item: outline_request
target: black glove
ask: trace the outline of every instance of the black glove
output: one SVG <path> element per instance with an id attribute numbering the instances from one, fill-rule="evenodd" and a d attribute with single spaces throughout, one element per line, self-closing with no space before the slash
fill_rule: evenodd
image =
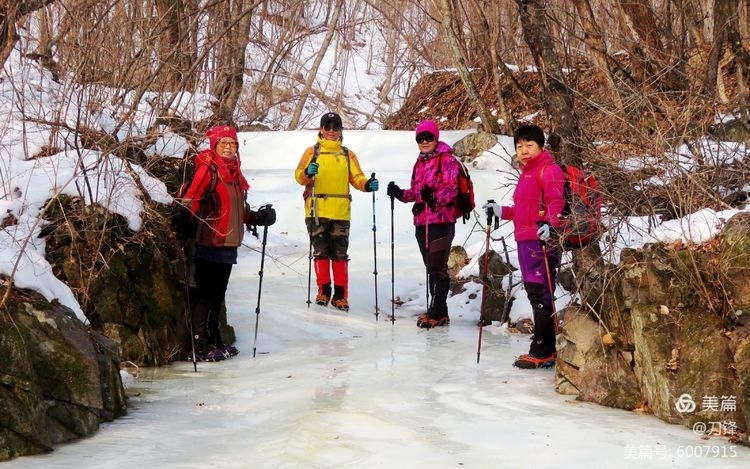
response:
<path id="1" fill-rule="evenodd" d="M 435 206 L 434 205 L 436 201 L 434 192 L 430 186 L 424 186 L 420 192 L 422 201 L 431 206 Z"/>
<path id="2" fill-rule="evenodd" d="M 396 186 L 395 182 L 392 181 L 388 183 L 387 188 L 387 195 L 390 197 L 394 197 L 400 199 L 403 194 L 403 190 L 397 185 Z"/>
<path id="3" fill-rule="evenodd" d="M 273 225 L 276 221 L 276 213 L 274 207 L 273 209 L 270 204 L 262 206 L 256 213 L 255 216 L 256 225 L 259 226 L 265 226 L 265 227 Z"/>

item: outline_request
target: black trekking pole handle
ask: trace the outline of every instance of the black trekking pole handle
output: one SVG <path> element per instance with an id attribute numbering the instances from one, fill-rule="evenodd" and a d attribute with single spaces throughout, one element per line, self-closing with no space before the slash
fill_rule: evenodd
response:
<path id="1" fill-rule="evenodd" d="M 495 229 L 497 229 L 499 225 L 499 218 L 494 215 L 494 211 L 492 207 L 488 207 L 486 210 L 487 222 L 487 227 L 493 226 L 492 225 L 492 221 L 494 217 L 495 219 Z M 488 199 L 486 204 L 491 204 L 496 203 L 493 199 Z"/>

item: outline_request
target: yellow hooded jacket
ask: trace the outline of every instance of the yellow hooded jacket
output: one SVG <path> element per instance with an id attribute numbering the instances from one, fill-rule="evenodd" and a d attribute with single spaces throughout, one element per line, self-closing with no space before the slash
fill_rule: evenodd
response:
<path id="1" fill-rule="evenodd" d="M 315 216 L 335 220 L 350 220 L 351 208 L 350 184 L 356 189 L 364 192 L 368 178 L 363 174 L 356 156 L 351 150 L 345 151 L 340 140 L 333 141 L 318 137 L 319 152 L 316 161 L 319 165 L 317 175 L 313 178 L 306 176 L 305 170 L 315 155 L 315 146 L 307 148 L 303 154 L 295 171 L 295 179 L 301 185 L 305 186 L 304 196 L 305 200 L 305 217 Z M 313 198 L 316 206 L 313 213 Z"/>

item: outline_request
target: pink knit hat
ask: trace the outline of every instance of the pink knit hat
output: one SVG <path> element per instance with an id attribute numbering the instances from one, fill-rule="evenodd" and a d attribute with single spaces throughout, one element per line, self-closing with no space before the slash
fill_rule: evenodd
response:
<path id="1" fill-rule="evenodd" d="M 424 132 L 428 132 L 434 136 L 436 140 L 439 140 L 439 130 L 438 126 L 434 121 L 430 120 L 425 120 L 420 122 L 416 128 L 415 134 L 418 135 Z"/>

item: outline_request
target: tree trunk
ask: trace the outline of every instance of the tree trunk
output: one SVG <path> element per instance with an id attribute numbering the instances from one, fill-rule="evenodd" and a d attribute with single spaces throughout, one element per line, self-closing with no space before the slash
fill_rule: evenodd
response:
<path id="1" fill-rule="evenodd" d="M 344 4 L 344 0 L 337 0 L 334 6 L 333 15 L 330 21 L 326 35 L 320 49 L 317 54 L 311 68 L 307 73 L 303 90 L 300 94 L 291 119 L 289 125 L 289 130 L 296 129 L 299 124 L 301 114 L 307 99 L 311 92 L 313 83 L 317 77 L 317 73 L 330 44 L 334 36 Z"/>
<path id="2" fill-rule="evenodd" d="M 572 93 L 566 83 L 563 70 L 555 50 L 553 41 L 548 32 L 545 15 L 546 0 L 517 0 L 525 41 L 530 49 L 542 81 L 544 96 L 543 103 L 550 122 L 550 133 L 558 137 L 550 140 L 551 146 L 557 157 L 565 164 L 581 165 L 583 148 L 580 137 L 580 133 L 577 120 L 574 114 Z"/>
<path id="3" fill-rule="evenodd" d="M 192 53 L 190 48 L 191 42 L 185 3 L 183 0 L 155 0 L 155 5 L 158 17 L 155 29 L 158 35 L 158 42 L 157 53 L 159 57 L 161 70 L 158 80 L 159 88 L 163 90 L 187 90 L 195 91 L 196 74 L 185 74 L 190 69 Z"/>
<path id="4" fill-rule="evenodd" d="M 7 59 L 10 55 L 17 40 L 16 29 L 16 22 L 25 16 L 54 2 L 56 0 L 28 0 L 24 1 L 16 0 L 0 0 L 0 64 L 4 64 Z"/>
<path id="5" fill-rule="evenodd" d="M 687 81 L 681 69 L 681 58 L 670 58 L 669 49 L 665 45 L 661 35 L 659 26 L 656 21 L 657 16 L 652 7 L 649 0 L 618 0 L 624 16 L 623 18 L 629 30 L 636 45 L 633 57 L 633 65 L 638 81 L 642 84 L 648 84 L 653 88 L 663 91 L 681 91 L 687 88 Z"/>
<path id="6" fill-rule="evenodd" d="M 475 10 L 478 16 L 482 31 L 481 37 L 485 38 L 488 45 L 491 74 L 495 88 L 499 116 L 503 121 L 506 133 L 511 133 L 517 126 L 517 121 L 506 105 L 503 95 L 502 73 L 503 67 L 508 68 L 499 57 L 498 50 L 500 40 L 499 36 L 500 26 L 499 22 L 498 5 L 496 4 L 492 5 L 490 12 L 495 14 L 491 20 L 487 18 L 487 11 L 489 10 L 475 0 Z M 512 72 L 507 75 L 512 79 Z M 491 22 L 497 26 L 493 28 Z"/>
<path id="7" fill-rule="evenodd" d="M 447 41 L 453 62 L 457 69 L 468 96 L 484 127 L 485 131 L 496 134 L 501 133 L 496 117 L 494 117 L 484 103 L 468 68 L 456 35 L 453 28 L 454 20 L 450 0 L 440 0 L 441 23 L 442 29 Z"/>
<path id="8" fill-rule="evenodd" d="M 249 34 L 253 1 L 249 0 L 237 0 L 235 8 L 229 7 L 229 15 L 224 21 L 226 27 L 220 50 L 224 51 L 216 60 L 217 67 L 220 71 L 214 87 L 213 95 L 218 99 L 218 107 L 214 115 L 220 122 L 232 123 L 234 111 L 237 105 L 244 83 L 245 61 L 246 48 L 249 41 Z M 221 7 L 226 10 L 226 5 Z"/>
<path id="9" fill-rule="evenodd" d="M 618 110 L 622 111 L 624 107 L 613 71 L 607 45 L 596 20 L 589 0 L 573 0 L 574 5 L 578 13 L 584 33 L 584 40 L 591 55 L 591 58 L 594 63 L 604 74 L 611 94 L 615 99 L 616 106 Z"/>

